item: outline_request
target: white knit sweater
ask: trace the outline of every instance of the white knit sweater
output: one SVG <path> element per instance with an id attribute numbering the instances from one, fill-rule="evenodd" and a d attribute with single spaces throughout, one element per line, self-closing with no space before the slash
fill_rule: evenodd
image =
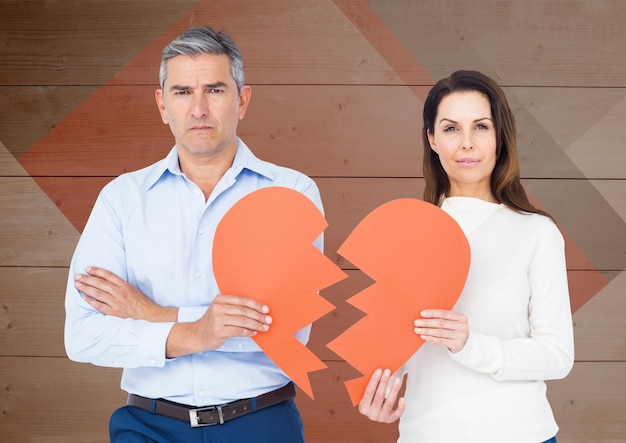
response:
<path id="1" fill-rule="evenodd" d="M 466 197 L 451 197 L 444 201 L 442 208 L 458 222 L 468 239 L 471 250 L 471 263 L 467 282 L 454 310 L 466 314 L 469 320 L 470 334 L 464 349 L 453 355 L 445 348 L 427 343 L 409 360 L 403 369 L 407 374 L 406 409 L 400 421 L 400 443 L 540 443 L 554 436 L 558 429 L 546 396 L 545 380 L 564 378 L 573 366 L 573 332 L 566 273 L 563 237 L 551 219 L 537 214 L 520 214 L 502 205 Z"/>

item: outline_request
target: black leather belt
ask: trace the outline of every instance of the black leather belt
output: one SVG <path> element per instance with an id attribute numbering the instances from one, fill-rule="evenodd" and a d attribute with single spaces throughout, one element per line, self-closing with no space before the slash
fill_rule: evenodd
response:
<path id="1" fill-rule="evenodd" d="M 187 422 L 193 427 L 221 424 L 225 422 L 291 399 L 296 395 L 294 384 L 291 382 L 278 389 L 253 398 L 244 399 L 221 405 L 195 408 L 161 399 L 154 400 L 133 394 L 129 394 L 127 404 L 152 413 Z"/>

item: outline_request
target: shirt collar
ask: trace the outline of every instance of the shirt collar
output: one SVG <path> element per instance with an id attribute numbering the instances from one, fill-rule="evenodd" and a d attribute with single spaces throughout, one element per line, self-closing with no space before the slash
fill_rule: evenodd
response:
<path id="1" fill-rule="evenodd" d="M 237 178 L 244 170 L 248 170 L 274 181 L 275 175 L 267 162 L 263 161 L 256 157 L 242 140 L 238 138 L 238 142 L 237 151 L 232 166 L 227 170 L 226 174 L 233 180 Z M 153 169 L 146 178 L 145 184 L 146 190 L 151 188 L 167 173 L 174 175 L 183 176 L 178 159 L 178 151 L 175 145 L 170 151 L 166 157 L 155 164 Z"/>

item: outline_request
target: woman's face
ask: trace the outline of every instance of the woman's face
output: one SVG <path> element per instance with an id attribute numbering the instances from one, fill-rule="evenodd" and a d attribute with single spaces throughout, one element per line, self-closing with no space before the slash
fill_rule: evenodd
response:
<path id="1" fill-rule="evenodd" d="M 434 133 L 427 134 L 432 150 L 438 154 L 440 162 L 448 177 L 450 184 L 449 196 L 461 196 L 474 197 L 489 201 L 495 201 L 490 185 L 491 175 L 496 163 L 496 133 L 489 100 L 486 96 L 476 91 L 462 91 L 452 93 L 443 98 L 438 107 L 437 114 L 434 124 Z"/>

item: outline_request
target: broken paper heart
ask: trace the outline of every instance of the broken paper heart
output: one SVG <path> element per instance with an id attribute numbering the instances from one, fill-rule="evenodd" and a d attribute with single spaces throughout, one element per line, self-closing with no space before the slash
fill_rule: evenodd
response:
<path id="1" fill-rule="evenodd" d="M 224 215 L 216 230 L 213 249 L 213 265 L 215 278 L 222 293 L 251 297 L 269 306 L 273 321 L 268 332 L 257 334 L 254 339 L 261 349 L 306 393 L 313 398 L 308 372 L 326 368 L 325 364 L 303 344 L 297 340 L 294 334 L 334 309 L 333 305 L 319 295 L 318 291 L 345 278 L 346 274 L 333 264 L 312 242 L 328 227 L 325 218 L 312 201 L 297 191 L 281 187 L 269 187 L 252 192 L 241 199 Z"/>
<path id="2" fill-rule="evenodd" d="M 340 248 L 338 252 L 374 280 L 373 284 L 347 301 L 364 312 L 365 316 L 326 346 L 362 373 L 363 377 L 345 382 L 353 405 L 360 401 L 370 376 L 376 368 L 398 369 L 424 343 L 413 331 L 413 322 L 424 308 L 451 309 L 462 291 L 469 267 L 470 254 L 467 240 L 457 223 L 440 208 L 416 199 L 399 199 L 381 205 L 364 218 Z M 269 187 L 249 194 L 236 203 L 222 219 L 216 230 L 213 253 L 214 273 L 222 293 L 250 296 L 270 306 L 273 322 L 268 332 L 253 337 L 260 347 L 303 391 L 313 398 L 308 372 L 326 368 L 325 364 L 294 337 L 294 333 L 331 311 L 335 307 L 318 295 L 319 291 L 345 278 L 346 274 L 313 246 L 313 241 L 328 227 L 323 215 L 308 198 L 296 191 L 278 187 Z"/>
<path id="3" fill-rule="evenodd" d="M 361 400 L 370 377 L 377 368 L 387 368 L 395 372 L 422 346 L 423 340 L 413 332 L 413 323 L 423 309 L 452 309 L 463 289 L 469 269 L 470 251 L 467 240 L 458 224 L 446 213 L 437 206 L 419 200 L 406 198 L 391 201 L 378 207 L 363 219 L 340 248 L 338 252 L 374 280 L 373 284 L 347 301 L 365 313 L 364 317 L 327 345 L 332 350 L 365 376 L 345 382 L 354 406 Z"/>

